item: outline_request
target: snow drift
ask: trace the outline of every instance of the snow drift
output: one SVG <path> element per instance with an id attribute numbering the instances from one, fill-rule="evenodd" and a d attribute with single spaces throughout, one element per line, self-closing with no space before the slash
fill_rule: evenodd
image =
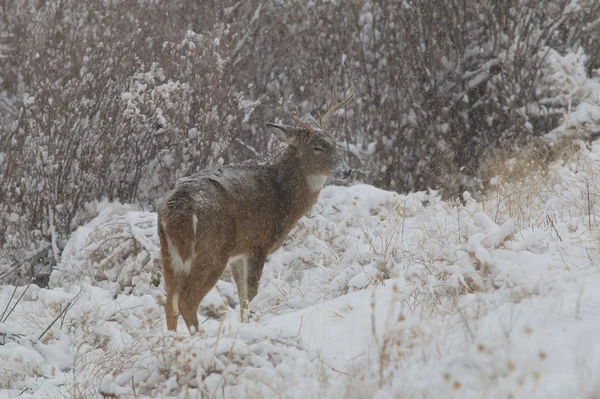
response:
<path id="1" fill-rule="evenodd" d="M 166 333 L 162 306 L 164 299 L 155 225 L 156 215 L 129 205 L 104 203 L 98 216 L 72 234 L 49 288 L 0 286 L 0 360 L 0 387 L 8 396 L 151 397 L 329 397 L 333 398 L 392 397 L 591 397 L 598 392 L 600 369 L 599 321 L 600 297 L 598 202 L 600 198 L 600 143 L 588 148 L 583 144 L 572 160 L 550 165 L 543 174 L 529 175 L 519 182 L 495 180 L 495 187 L 485 199 L 475 200 L 465 193 L 465 203 L 442 201 L 435 191 L 401 195 L 365 185 L 325 188 L 311 213 L 300 221 L 280 250 L 267 262 L 258 297 L 251 303 L 252 321 L 244 325 L 238 321 L 236 286 L 227 272 L 201 304 L 201 334 L 190 337 L 182 324 L 179 334 Z M 520 197 L 516 194 L 534 188 L 537 194 Z"/>

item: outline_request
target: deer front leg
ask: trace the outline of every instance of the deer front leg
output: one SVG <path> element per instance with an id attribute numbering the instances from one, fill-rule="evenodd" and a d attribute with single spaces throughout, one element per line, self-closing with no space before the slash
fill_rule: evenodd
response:
<path id="1" fill-rule="evenodd" d="M 231 264 L 232 273 L 238 289 L 238 294 L 240 305 L 240 313 L 241 319 L 244 323 L 249 320 L 248 305 L 257 294 L 261 276 L 265 260 L 265 256 L 246 256 L 241 259 Z"/>
<path id="2" fill-rule="evenodd" d="M 249 304 L 257 295 L 260 282 L 265 261 L 264 257 L 258 259 L 254 262 L 249 265 L 250 267 L 248 272 L 247 285 L 247 303 Z"/>
<path id="3" fill-rule="evenodd" d="M 237 287 L 240 306 L 241 320 L 244 321 L 244 309 L 247 309 L 247 300 L 248 296 L 247 291 L 248 287 L 247 282 L 248 264 L 247 257 L 245 256 L 241 258 L 230 264 L 231 270 Z"/>

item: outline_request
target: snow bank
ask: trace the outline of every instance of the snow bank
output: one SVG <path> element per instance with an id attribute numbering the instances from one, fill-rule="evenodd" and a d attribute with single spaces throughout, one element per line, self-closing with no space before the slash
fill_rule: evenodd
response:
<path id="1" fill-rule="evenodd" d="M 107 203 L 100 206 L 98 216 L 74 232 L 64 249 L 60 263 L 53 272 L 50 279 L 50 287 L 68 287 L 75 283 L 79 284 L 83 282 L 101 287 L 110 291 L 114 294 L 123 293 L 132 293 L 138 295 L 150 293 L 160 282 L 160 256 L 156 226 L 157 215 L 155 213 L 139 211 L 134 206 L 115 203 Z"/>
<path id="2" fill-rule="evenodd" d="M 254 316 L 249 324 L 239 323 L 236 288 L 227 272 L 201 304 L 201 333 L 190 337 L 181 321 L 178 334 L 166 333 L 162 304 L 164 300 L 154 214 L 120 204 L 103 204 L 97 217 L 73 234 L 51 279 L 51 288 L 0 286 L 0 372 L 0 387 L 4 393 L 40 396 L 198 397 L 329 397 L 333 398 L 392 397 L 488 397 L 543 398 L 588 397 L 598 391 L 600 348 L 598 344 L 600 297 L 598 206 L 600 197 L 600 144 L 582 147 L 573 159 L 550 166 L 543 174 L 520 183 L 499 180 L 489 196 L 477 202 L 465 194 L 465 203 L 443 202 L 435 192 L 400 195 L 365 185 L 325 188 L 313 210 L 299 222 L 284 244 L 267 262 L 258 296 L 249 304 Z M 517 196 L 524 190 L 535 191 L 536 195 Z"/>
<path id="3" fill-rule="evenodd" d="M 563 116 L 563 122 L 553 130 L 541 138 L 550 143 L 555 142 L 562 137 L 596 137 L 600 129 L 600 111 L 598 101 L 598 93 L 600 93 L 600 81 L 595 77 L 589 77 L 586 68 L 588 57 L 581 48 L 563 55 L 551 48 L 544 48 L 544 77 L 540 85 L 546 92 L 537 94 L 541 97 L 537 112 L 542 115 L 555 113 Z"/>

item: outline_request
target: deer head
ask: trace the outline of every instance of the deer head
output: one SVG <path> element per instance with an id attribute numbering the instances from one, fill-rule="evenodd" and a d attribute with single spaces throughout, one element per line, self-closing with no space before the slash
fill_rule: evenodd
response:
<path id="1" fill-rule="evenodd" d="M 268 123 L 266 125 L 274 129 L 276 136 L 295 149 L 295 154 L 301 161 L 301 167 L 305 168 L 305 171 L 315 176 L 327 176 L 331 175 L 337 178 L 346 179 L 351 175 L 352 170 L 344 160 L 333 137 L 325 131 L 326 121 L 337 111 L 354 98 L 354 93 L 352 93 L 342 101 L 338 101 L 337 94 L 337 87 L 334 80 L 333 104 L 323 116 L 319 116 L 318 122 L 309 114 L 304 115 L 301 119 L 293 116 L 296 126 Z"/>

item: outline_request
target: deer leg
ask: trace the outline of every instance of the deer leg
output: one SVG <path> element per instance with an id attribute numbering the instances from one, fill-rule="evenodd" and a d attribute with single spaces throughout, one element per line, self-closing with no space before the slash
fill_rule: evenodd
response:
<path id="1" fill-rule="evenodd" d="M 193 334 L 199 331 L 198 318 L 197 313 L 197 309 L 199 305 L 201 299 L 199 300 L 194 296 L 187 296 L 179 298 L 179 308 L 181 313 L 190 333 Z"/>
<path id="2" fill-rule="evenodd" d="M 206 295 L 216 284 L 226 266 L 226 259 L 221 261 L 205 262 L 193 266 L 192 272 L 186 280 L 187 282 L 186 286 L 179 298 L 179 309 L 184 320 L 191 334 L 200 330 L 199 329 L 197 311 L 199 305 L 201 301 Z"/>
<path id="3" fill-rule="evenodd" d="M 241 320 L 244 321 L 248 303 L 248 286 L 247 282 L 248 268 L 248 258 L 245 256 L 230 265 L 233 276 L 237 287 L 240 306 L 240 312 Z"/>
<path id="4" fill-rule="evenodd" d="M 265 260 L 265 256 L 249 256 L 241 259 L 231 265 L 232 273 L 238 289 L 238 295 L 240 303 L 240 315 L 243 322 L 248 321 L 249 317 L 248 310 L 248 305 L 257 294 L 261 275 Z"/>
<path id="5" fill-rule="evenodd" d="M 177 331 L 177 320 L 179 315 L 179 311 L 177 306 L 178 302 L 178 295 L 176 292 L 176 283 L 174 273 L 172 269 L 170 256 L 168 253 L 166 243 L 162 243 L 162 235 L 161 237 L 161 253 L 163 261 L 163 275 L 165 283 L 166 299 L 165 306 L 165 310 L 167 329 L 173 331 Z"/>
<path id="6" fill-rule="evenodd" d="M 177 295 L 167 294 L 165 306 L 166 322 L 168 330 L 175 331 L 177 330 L 177 321 L 179 314 L 179 309 L 174 309 L 178 301 Z"/>
<path id="7" fill-rule="evenodd" d="M 265 257 L 258 257 L 254 262 L 250 263 L 248 272 L 247 281 L 247 293 L 248 303 L 250 303 L 257 295 L 261 277 L 264 266 L 265 261 Z"/>

